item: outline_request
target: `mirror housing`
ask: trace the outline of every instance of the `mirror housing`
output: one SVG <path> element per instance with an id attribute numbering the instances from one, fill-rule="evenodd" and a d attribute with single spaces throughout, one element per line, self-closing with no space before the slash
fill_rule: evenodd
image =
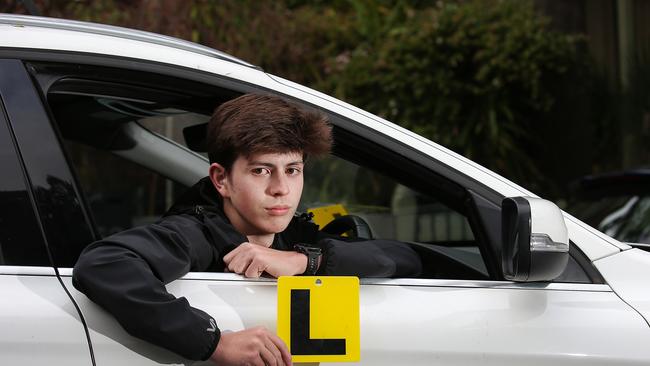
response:
<path id="1" fill-rule="evenodd" d="M 503 275 L 508 280 L 520 282 L 551 281 L 560 275 L 566 267 L 569 257 L 569 243 L 568 232 L 561 210 L 553 203 L 544 199 L 528 197 L 513 197 L 502 200 L 502 237 L 503 241 L 502 258 Z"/>

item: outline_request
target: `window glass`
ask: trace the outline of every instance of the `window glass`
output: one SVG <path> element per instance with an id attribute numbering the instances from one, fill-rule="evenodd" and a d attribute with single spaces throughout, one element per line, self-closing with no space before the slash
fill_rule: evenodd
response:
<path id="1" fill-rule="evenodd" d="M 612 237 L 625 242 L 650 243 L 650 195 L 629 193 L 621 194 L 606 193 L 596 196 L 590 196 L 577 200 L 570 205 L 568 211 L 585 222 Z"/>
<path id="2" fill-rule="evenodd" d="M 184 144 L 183 128 L 207 121 L 208 116 L 185 111 L 166 104 L 89 94 L 85 95 L 58 92 L 49 96 L 49 100 L 64 141 L 66 149 L 93 217 L 97 231 L 103 237 L 129 228 L 154 222 L 161 217 L 188 186 L 170 178 L 155 160 L 170 152 L 163 148 L 156 150 L 166 143 L 138 134 L 148 144 L 156 145 L 148 161 L 138 163 L 128 153 L 142 143 L 133 141 L 133 136 L 125 136 L 128 125 L 134 123 L 165 139 Z M 142 155 L 142 151 L 133 151 L 135 155 Z M 78 113 L 68 113 L 75 109 Z"/>
<path id="3" fill-rule="evenodd" d="M 637 198 L 630 210 L 625 217 L 625 221 L 617 225 L 615 237 L 622 241 L 644 243 L 650 243 L 650 196 L 642 196 Z M 607 234 L 610 231 L 606 231 Z"/>
<path id="4" fill-rule="evenodd" d="M 452 278 L 472 278 L 483 279 L 488 278 L 488 273 L 478 244 L 466 217 L 441 202 L 433 196 L 412 189 L 398 181 L 368 168 L 342 159 L 334 155 L 323 159 L 308 161 L 305 170 L 305 185 L 301 202 L 301 210 L 312 212 L 314 221 L 322 228 L 341 215 L 355 215 L 363 219 L 369 226 L 374 238 L 397 240 L 412 244 L 422 257 L 429 277 Z"/>
<path id="5" fill-rule="evenodd" d="M 585 271 L 578 263 L 573 256 L 570 256 L 566 267 L 562 274 L 552 282 L 569 283 L 591 283 L 591 280 Z"/>
<path id="6" fill-rule="evenodd" d="M 5 119 L 5 115 L 3 107 L 0 102 L 0 170 L 2 174 L 0 181 L 0 265 L 27 266 L 50 266 L 44 242 L 32 208 L 31 202 L 11 136 Z"/>
<path id="7" fill-rule="evenodd" d="M 146 117 L 138 120 L 138 124 L 139 124 L 152 132 L 185 147 L 188 147 L 182 131 L 187 127 L 205 123 L 208 121 L 208 116 L 200 114 L 174 109 L 165 109 L 160 112 L 172 113 L 168 115 Z M 207 158 L 207 153 L 202 153 L 203 156 Z"/>
<path id="8" fill-rule="evenodd" d="M 166 211 L 186 187 L 171 180 L 157 173 L 121 157 L 104 150 L 100 150 L 84 144 L 69 140 L 64 141 L 72 162 L 77 173 L 78 179 L 94 218 L 96 227 L 99 233 L 103 237 L 119 232 L 132 227 L 154 222 Z"/>
<path id="9" fill-rule="evenodd" d="M 452 210 L 431 196 L 417 192 L 382 174 L 334 156 L 330 156 L 326 158 L 308 162 L 305 173 L 305 186 L 301 204 L 303 209 L 314 211 L 316 221 L 324 225 L 340 212 L 362 216 L 371 227 L 376 238 L 435 243 L 473 241 L 474 237 L 466 217 Z M 329 207 L 339 204 L 329 216 L 321 209 Z"/>

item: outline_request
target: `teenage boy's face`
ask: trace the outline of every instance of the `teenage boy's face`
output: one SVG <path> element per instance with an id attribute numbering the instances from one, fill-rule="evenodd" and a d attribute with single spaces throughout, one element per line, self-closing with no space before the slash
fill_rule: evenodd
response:
<path id="1" fill-rule="evenodd" d="M 217 189 L 224 199 L 224 211 L 235 228 L 245 235 L 264 235 L 281 232 L 286 228 L 293 216 L 299 203 L 303 187 L 303 156 L 301 152 L 271 153 L 254 155 L 248 158 L 241 156 L 236 159 L 231 168 L 215 185 Z M 214 170 L 211 167 L 211 178 L 215 183 Z"/>

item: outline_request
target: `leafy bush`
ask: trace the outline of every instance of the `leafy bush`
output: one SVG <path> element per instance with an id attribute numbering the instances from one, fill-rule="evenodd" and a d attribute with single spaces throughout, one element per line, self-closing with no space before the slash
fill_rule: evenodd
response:
<path id="1" fill-rule="evenodd" d="M 331 61 L 333 73 L 317 86 L 352 103 L 426 136 L 468 157 L 519 181 L 529 181 L 531 176 L 540 177 L 531 157 L 531 149 L 537 147 L 530 130 L 540 123 L 555 102 L 555 93 L 584 68 L 587 63 L 575 49 L 580 38 L 549 31 L 546 20 L 535 13 L 530 2 L 519 1 L 471 1 L 438 3 L 435 7 L 413 9 L 408 6 L 395 7 L 392 11 L 402 14 L 388 17 L 392 23 L 375 40 L 340 55 Z"/>

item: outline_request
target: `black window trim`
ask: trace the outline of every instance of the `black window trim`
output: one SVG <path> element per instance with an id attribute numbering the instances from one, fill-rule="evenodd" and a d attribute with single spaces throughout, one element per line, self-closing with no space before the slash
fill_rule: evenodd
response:
<path id="1" fill-rule="evenodd" d="M 39 246 L 42 245 L 44 254 L 47 259 L 48 267 L 54 267 L 52 257 L 47 239 L 40 217 L 33 192 L 31 188 L 31 183 L 25 167 L 24 161 L 22 159 L 17 144 L 16 138 L 10 123 L 3 100 L 1 90 L 0 91 L 0 124 L 1 124 L 0 128 L 6 129 L 6 131 L 11 140 L 11 145 L 9 149 L 14 151 L 14 156 L 18 164 L 25 188 L 25 193 L 27 194 L 34 223 L 38 229 L 41 242 Z M 0 258 L 2 261 L 0 264 L 5 262 L 4 261 L 0 247 Z M 22 266 L 22 264 L 9 264 L 11 265 Z"/>

